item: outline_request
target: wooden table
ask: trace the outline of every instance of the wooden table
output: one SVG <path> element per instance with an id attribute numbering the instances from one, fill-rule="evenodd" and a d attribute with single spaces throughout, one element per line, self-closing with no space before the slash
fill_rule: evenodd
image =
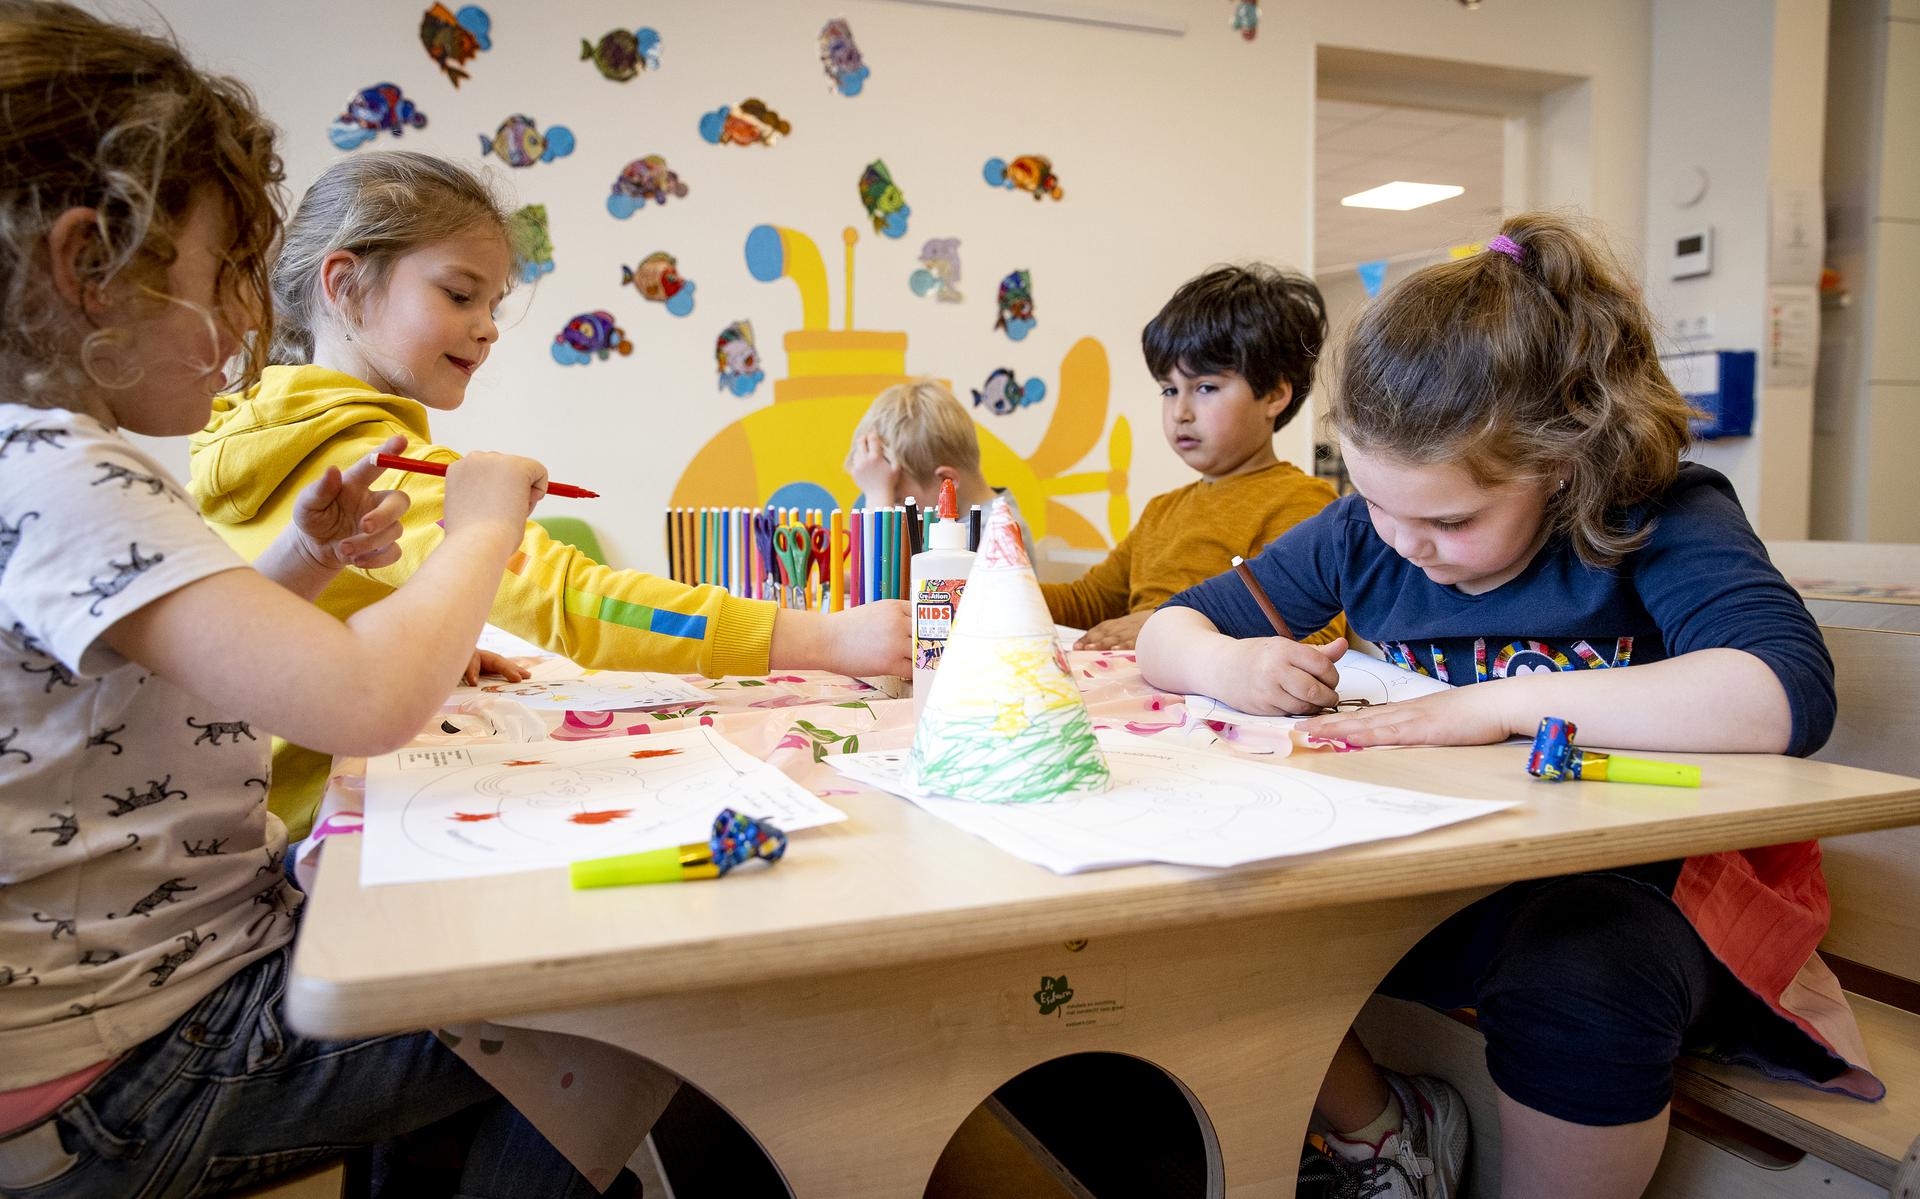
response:
<path id="1" fill-rule="evenodd" d="M 1517 809 L 1413 838 L 1227 871 L 1145 866 L 1061 878 L 1011 857 L 894 798 L 871 792 L 839 797 L 850 821 L 798 835 L 785 863 L 720 882 L 573 893 L 553 871 L 467 882 L 361 889 L 356 839 L 344 838 L 325 855 L 297 949 L 288 1010 L 298 1029 L 319 1036 L 370 1034 L 479 1018 L 591 1037 L 656 1061 L 702 1087 L 756 1135 L 801 1199 L 918 1196 L 952 1131 L 1001 1083 L 1030 1066 L 1072 1052 L 1109 1051 L 1147 1058 L 1179 1079 L 1204 1115 L 1217 1195 L 1288 1195 L 1314 1095 L 1341 1034 L 1391 964 L 1438 921 L 1491 888 L 1512 880 L 1920 822 L 1920 781 L 1817 762 L 1759 756 L 1680 757 L 1703 765 L 1703 790 L 1531 781 L 1511 746 L 1295 756 L 1296 767 L 1460 795 L 1524 801 Z"/>

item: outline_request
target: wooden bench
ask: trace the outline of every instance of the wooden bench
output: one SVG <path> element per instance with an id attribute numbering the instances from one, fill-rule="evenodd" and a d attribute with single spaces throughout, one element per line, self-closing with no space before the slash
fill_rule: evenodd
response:
<path id="1" fill-rule="evenodd" d="M 1847 987 L 1874 1070 L 1889 1088 L 1885 1100 L 1872 1105 L 1770 1080 L 1752 1071 L 1690 1061 L 1676 1080 L 1679 1093 L 1891 1191 L 1920 1133 L 1920 826 L 1831 839 L 1823 845 L 1833 918 L 1821 952 Z M 1920 633 L 1826 626 L 1822 629 L 1835 663 L 1841 717 L 1820 759 L 1910 775 L 1920 775 Z"/>

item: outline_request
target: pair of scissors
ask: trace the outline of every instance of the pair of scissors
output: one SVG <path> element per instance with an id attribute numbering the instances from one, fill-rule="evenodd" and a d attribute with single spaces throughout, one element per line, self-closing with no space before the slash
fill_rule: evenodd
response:
<path id="1" fill-rule="evenodd" d="M 781 565 L 785 584 L 792 590 L 788 600 L 798 597 L 803 606 L 805 589 L 810 580 L 812 566 L 818 554 L 813 534 L 822 531 L 803 525 L 784 525 L 775 529 L 773 538 L 774 554 Z"/>
<path id="2" fill-rule="evenodd" d="M 773 546 L 775 523 L 775 518 L 771 510 L 754 512 L 752 520 L 752 528 L 755 545 L 759 555 L 759 560 L 767 566 L 768 573 L 772 573 L 774 562 Z"/>
<path id="3" fill-rule="evenodd" d="M 810 524 L 807 527 L 811 551 L 811 568 L 824 588 L 832 577 L 832 539 L 828 527 Z"/>

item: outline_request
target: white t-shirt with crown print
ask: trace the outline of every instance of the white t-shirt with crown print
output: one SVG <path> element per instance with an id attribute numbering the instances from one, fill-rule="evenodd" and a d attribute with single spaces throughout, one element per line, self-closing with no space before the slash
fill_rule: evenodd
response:
<path id="1" fill-rule="evenodd" d="M 239 968 L 289 941 L 300 897 L 281 873 L 286 831 L 266 808 L 270 738 L 116 653 L 100 636 L 119 619 L 186 584 L 247 564 L 205 525 L 184 490 L 156 461 L 88 416 L 0 403 L 0 1091 L 35 1085 L 110 1059 L 164 1029 Z"/>

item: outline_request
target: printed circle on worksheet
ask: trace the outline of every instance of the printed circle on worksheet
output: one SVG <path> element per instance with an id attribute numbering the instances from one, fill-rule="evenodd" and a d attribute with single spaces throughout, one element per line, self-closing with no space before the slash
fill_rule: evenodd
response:
<path id="1" fill-rule="evenodd" d="M 695 758 L 680 771 L 657 763 L 573 765 L 537 763 L 540 747 L 531 747 L 524 766 L 508 763 L 478 765 L 439 778 L 408 799 L 401 824 L 409 841 L 427 852 L 461 861 L 486 862 L 519 855 L 530 846 L 558 847 L 585 857 L 629 852 L 642 845 L 659 845 L 664 830 L 683 827 L 689 819 L 710 819 L 714 806 L 712 785 L 699 779 L 712 766 Z"/>

